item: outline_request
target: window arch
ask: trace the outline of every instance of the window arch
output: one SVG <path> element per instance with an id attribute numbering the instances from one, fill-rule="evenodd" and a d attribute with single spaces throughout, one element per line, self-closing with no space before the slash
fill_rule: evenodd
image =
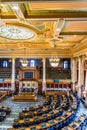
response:
<path id="1" fill-rule="evenodd" d="M 68 69 L 68 61 L 64 61 L 64 69 Z"/>
<path id="2" fill-rule="evenodd" d="M 3 66 L 4 68 L 8 67 L 8 63 L 5 59 L 3 62 Z"/>
<path id="3" fill-rule="evenodd" d="M 35 67 L 35 60 L 31 60 L 30 63 L 30 67 Z"/>

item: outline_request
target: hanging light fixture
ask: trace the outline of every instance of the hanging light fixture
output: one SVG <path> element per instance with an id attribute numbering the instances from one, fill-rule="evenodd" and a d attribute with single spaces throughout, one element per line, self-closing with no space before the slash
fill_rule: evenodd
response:
<path id="1" fill-rule="evenodd" d="M 55 53 L 55 49 L 56 45 L 55 46 L 56 39 L 54 39 L 56 38 L 52 39 L 51 47 L 53 48 L 52 52 L 53 51 L 51 58 L 49 58 L 50 64 L 52 67 L 57 67 L 59 64 L 60 59 L 56 56 L 58 55 L 53 53 Z"/>
<path id="2" fill-rule="evenodd" d="M 28 60 L 24 58 L 20 60 L 22 67 L 27 67 L 28 65 Z"/>
<path id="3" fill-rule="evenodd" d="M 22 67 L 27 67 L 28 65 L 28 60 L 25 58 L 23 58 L 20 60 Z M 24 50 L 24 56 L 26 54 L 25 51 L 25 47 Z"/>
<path id="4" fill-rule="evenodd" d="M 53 56 L 48 60 L 50 61 L 50 65 L 53 67 L 57 67 L 59 64 L 60 59 L 58 57 L 54 56 Z"/>

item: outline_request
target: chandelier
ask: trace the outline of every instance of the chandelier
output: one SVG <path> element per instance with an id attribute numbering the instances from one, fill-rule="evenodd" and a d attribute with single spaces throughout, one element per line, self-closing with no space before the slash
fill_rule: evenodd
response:
<path id="1" fill-rule="evenodd" d="M 27 67 L 28 65 L 28 60 L 25 58 L 23 58 L 20 60 L 22 67 Z M 26 57 L 26 48 L 24 48 L 24 54 Z"/>
<path id="2" fill-rule="evenodd" d="M 50 65 L 53 67 L 57 67 L 59 64 L 60 59 L 58 57 L 54 56 L 53 56 L 48 60 L 50 61 Z"/>
<path id="3" fill-rule="evenodd" d="M 28 60 L 24 58 L 20 60 L 22 67 L 27 67 L 28 65 Z"/>

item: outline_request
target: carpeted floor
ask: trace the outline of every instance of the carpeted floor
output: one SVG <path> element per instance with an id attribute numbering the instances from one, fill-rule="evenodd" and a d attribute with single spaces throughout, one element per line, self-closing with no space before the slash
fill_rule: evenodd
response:
<path id="1" fill-rule="evenodd" d="M 0 130 L 7 130 L 7 128 L 12 128 L 13 120 L 18 117 L 18 113 L 22 111 L 22 109 L 28 106 L 35 106 L 39 104 L 43 104 L 44 98 L 45 97 L 39 96 L 38 97 L 38 101 L 36 102 L 13 102 L 11 97 L 8 98 L 1 103 L 3 106 L 6 106 L 11 108 L 12 109 L 12 113 L 4 120 L 6 121 L 3 121 L 0 125 Z M 85 106 L 82 105 L 82 103 L 80 103 L 80 106 L 77 112 L 77 117 L 84 113 L 85 114 L 87 115 L 87 109 L 83 107 Z M 82 129 L 85 130 L 87 130 L 87 128 Z"/>

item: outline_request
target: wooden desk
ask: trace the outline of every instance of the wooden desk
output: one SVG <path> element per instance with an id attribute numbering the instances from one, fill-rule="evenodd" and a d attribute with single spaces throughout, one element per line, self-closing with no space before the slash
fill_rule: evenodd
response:
<path id="1" fill-rule="evenodd" d="M 11 91 L 7 90 L 3 91 L 5 90 L 1 91 L 0 89 L 0 94 L 4 94 L 9 95 L 11 94 Z"/>
<path id="2" fill-rule="evenodd" d="M 55 118 L 54 120 L 49 120 L 48 122 L 50 125 L 50 127 L 58 124 L 58 122 Z"/>
<path id="3" fill-rule="evenodd" d="M 39 130 L 50 127 L 50 124 L 48 123 L 42 123 L 38 125 L 36 125 L 37 130 Z"/>
<path id="4" fill-rule="evenodd" d="M 75 130 L 69 126 L 66 127 L 61 130 Z"/>
<path id="5" fill-rule="evenodd" d="M 72 130 L 76 130 L 79 126 L 79 123 L 73 122 L 75 123 L 70 124 L 69 126 Z"/>
<path id="6" fill-rule="evenodd" d="M 24 129 L 27 130 L 32 130 L 32 129 L 36 130 L 40 130 L 45 128 L 50 127 L 49 123 L 40 123 L 42 124 L 32 126 Z"/>
<path id="7" fill-rule="evenodd" d="M 61 92 L 53 91 L 45 91 L 45 95 L 47 96 L 50 95 L 48 96 L 59 95 L 63 95 L 67 94 L 67 91 L 59 91 Z"/>
<path id="8" fill-rule="evenodd" d="M 6 94 L 0 94 L 0 101 L 3 101 L 6 96 Z"/>
<path id="9" fill-rule="evenodd" d="M 55 113 L 53 114 L 56 114 L 60 111 L 56 109 L 52 111 Z"/>
<path id="10" fill-rule="evenodd" d="M 37 95 L 31 94 L 33 95 L 29 94 L 31 95 L 17 95 L 12 97 L 13 102 L 14 101 L 23 102 L 33 102 L 37 100 Z"/>

